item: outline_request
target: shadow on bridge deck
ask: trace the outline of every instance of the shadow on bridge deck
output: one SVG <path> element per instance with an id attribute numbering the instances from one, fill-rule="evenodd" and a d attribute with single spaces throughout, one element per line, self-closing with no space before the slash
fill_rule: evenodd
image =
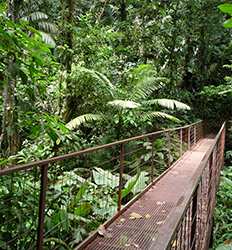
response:
<path id="1" fill-rule="evenodd" d="M 136 249 L 155 249 L 159 250 L 166 249 L 202 249 L 204 248 L 192 247 L 196 240 L 196 234 L 200 235 L 201 231 L 182 232 L 181 234 L 174 237 L 174 230 L 182 222 L 181 231 L 186 229 L 188 223 L 197 223 L 197 214 L 193 219 L 193 209 L 196 210 L 198 205 L 194 208 L 192 193 L 194 192 L 194 186 L 199 178 L 199 169 L 204 158 L 207 152 L 216 141 L 212 138 L 206 138 L 199 141 L 193 149 L 186 152 L 170 169 L 161 179 L 155 182 L 147 192 L 146 192 L 125 211 L 114 221 L 106 227 L 107 234 L 103 237 L 96 232 L 94 237 L 90 243 L 85 242 L 76 249 L 82 249 L 95 250 L 99 249 L 103 250 Z M 180 220 L 183 215 L 184 211 L 189 214 Z M 189 202 L 191 203 L 188 212 L 187 207 Z M 201 203 L 201 209 L 204 209 L 203 205 Z M 167 248 L 169 240 L 171 244 Z M 185 240 L 185 244 L 180 242 Z M 201 191 L 203 186 L 201 182 Z"/>

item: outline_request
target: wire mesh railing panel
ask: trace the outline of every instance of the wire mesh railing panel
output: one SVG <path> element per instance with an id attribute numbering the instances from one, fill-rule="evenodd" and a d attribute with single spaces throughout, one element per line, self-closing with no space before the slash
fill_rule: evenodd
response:
<path id="1" fill-rule="evenodd" d="M 49 176 L 48 187 L 46 197 L 46 210 L 44 244 L 47 249 L 59 249 L 59 247 L 73 248 L 81 241 L 88 236 L 88 234 L 116 213 L 118 204 L 119 169 L 120 159 L 120 150 L 118 146 L 95 151 L 90 154 L 84 154 L 78 157 L 60 162 L 65 170 L 69 167 L 69 171 L 65 171 L 57 175 L 55 170 L 60 168 L 60 165 L 55 164 L 49 168 Z"/>
<path id="2" fill-rule="evenodd" d="M 189 149 L 193 147 L 202 137 L 202 123 L 197 123 L 190 126 L 151 133 L 113 143 L 92 148 L 25 165 L 9 167 L 0 171 L 0 249 L 47 249 L 73 248 L 94 230 L 114 215 L 120 214 L 125 207 L 150 187 L 154 180 L 169 169 L 171 165 Z M 191 243 L 186 243 L 186 238 L 190 239 L 190 234 L 185 231 L 190 225 L 191 209 L 186 209 L 190 214 L 183 221 L 174 241 L 176 245 L 174 250 Z M 212 191 L 206 194 L 210 197 Z M 218 174 L 212 171 L 212 175 Z M 222 151 L 218 149 L 217 154 Z"/>
<path id="3" fill-rule="evenodd" d="M 32 170 L 13 173 L 9 175 L 3 176 L 0 179 L 0 249 L 35 249 L 36 245 L 37 234 L 37 230 L 39 195 L 40 186 L 39 185 L 39 173 L 37 169 L 30 169 Z"/>

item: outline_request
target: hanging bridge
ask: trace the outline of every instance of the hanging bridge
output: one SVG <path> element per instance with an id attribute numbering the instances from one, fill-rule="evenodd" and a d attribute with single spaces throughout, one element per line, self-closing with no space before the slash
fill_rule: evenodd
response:
<path id="1" fill-rule="evenodd" d="M 217 134 L 208 136 L 204 133 L 202 121 L 187 126 L 155 132 L 87 149 L 61 156 L 28 164 L 8 167 L 0 170 L 0 249 L 90 249 L 94 250 L 149 249 L 159 250 L 172 249 L 208 249 L 213 225 L 213 212 L 216 201 L 216 195 L 221 170 L 224 161 L 225 123 Z"/>

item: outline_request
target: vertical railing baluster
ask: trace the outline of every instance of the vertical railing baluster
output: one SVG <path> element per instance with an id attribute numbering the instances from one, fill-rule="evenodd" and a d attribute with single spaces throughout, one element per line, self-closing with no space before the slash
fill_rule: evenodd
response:
<path id="1" fill-rule="evenodd" d="M 152 184 L 154 177 L 154 150 L 153 145 L 154 147 L 153 143 L 154 145 L 154 140 L 152 137 L 151 148 L 151 175 L 150 173 L 151 182 Z"/>
<path id="2" fill-rule="evenodd" d="M 190 246 L 192 250 L 196 249 L 196 242 L 197 226 L 197 210 L 198 194 L 198 187 L 197 187 L 194 193 L 192 200 L 192 207 L 191 211 L 192 209 L 191 216 L 191 231 Z"/>
<path id="3" fill-rule="evenodd" d="M 168 143 L 167 147 L 168 145 L 168 167 L 170 167 L 171 163 L 171 143 L 170 132 L 167 132 L 167 137 Z"/>
<path id="4" fill-rule="evenodd" d="M 43 249 L 44 233 L 44 227 L 45 215 L 46 197 L 46 193 L 48 182 L 48 165 L 43 165 L 40 170 L 41 172 L 40 190 L 39 207 L 39 217 L 38 222 L 37 241 L 37 250 L 41 250 Z"/>
<path id="5" fill-rule="evenodd" d="M 122 211 L 121 210 L 122 202 L 122 197 L 123 181 L 123 177 L 124 167 L 124 163 L 125 147 L 123 143 L 121 144 L 120 145 L 120 161 L 119 178 L 119 182 L 118 199 L 118 212 Z"/>
<path id="6" fill-rule="evenodd" d="M 182 156 L 183 152 L 183 131 L 181 127 L 180 132 L 180 156 Z"/>
<path id="7" fill-rule="evenodd" d="M 188 127 L 188 150 L 192 149 L 191 148 L 191 127 Z"/>
<path id="8" fill-rule="evenodd" d="M 196 125 L 194 125 L 194 146 L 197 142 L 197 136 Z"/>

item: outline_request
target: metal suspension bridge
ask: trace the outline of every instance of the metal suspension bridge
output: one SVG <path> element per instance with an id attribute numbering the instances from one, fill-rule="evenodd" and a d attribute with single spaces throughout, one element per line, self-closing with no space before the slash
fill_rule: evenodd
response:
<path id="1" fill-rule="evenodd" d="M 72 231 L 63 238 L 63 232 L 60 226 L 63 222 L 62 218 L 58 218 L 56 223 L 49 231 L 46 226 L 50 219 L 53 206 L 60 207 L 57 191 L 54 187 L 59 182 L 60 193 L 66 192 L 67 182 L 63 179 L 62 165 L 69 166 L 71 170 L 83 170 L 80 183 L 98 177 L 99 192 L 104 185 L 111 185 L 113 191 L 111 200 L 107 194 L 101 196 L 106 210 L 112 208 L 111 203 L 115 200 L 116 208 L 106 222 L 94 232 L 90 232 L 88 237 L 80 244 L 72 246 L 76 249 L 108 250 L 135 249 L 152 250 L 179 249 L 209 249 L 213 223 L 213 211 L 215 206 L 217 188 L 219 183 L 220 171 L 224 163 L 225 123 L 216 135 L 205 136 L 202 121 L 187 126 L 155 132 L 99 146 L 60 156 L 23 165 L 10 166 L 0 170 L 0 190 L 10 184 L 13 188 L 8 196 L 0 192 L 0 209 L 6 211 L 19 205 L 14 202 L 14 195 L 20 187 L 15 187 L 19 178 L 25 180 L 29 179 L 34 181 L 34 187 L 23 187 L 23 192 L 28 196 L 32 189 L 35 195 L 34 206 L 31 210 L 32 223 L 25 226 L 28 230 L 22 232 L 16 224 L 20 222 L 17 217 L 10 219 L 6 216 L 0 219 L 0 249 L 26 249 L 20 247 L 23 240 L 28 242 L 27 249 L 65 249 L 56 245 L 47 247 L 48 239 L 58 237 L 68 244 L 71 240 Z M 3 242 L 1 238 L 3 234 L 1 225 L 15 225 L 14 238 L 11 234 L 8 240 Z M 92 201 L 78 200 L 78 206 L 83 207 L 84 211 L 88 210 L 88 203 L 94 203 L 96 197 L 92 194 Z M 80 194 L 80 186 L 68 194 L 69 201 Z M 69 185 L 76 185 L 75 178 L 81 178 L 76 175 L 71 175 Z M 94 218 L 94 211 L 87 212 L 89 217 Z M 18 207 L 19 212 L 24 213 L 23 205 Z M 60 176 L 55 175 L 53 171 L 60 171 Z M 79 225 L 85 226 L 84 219 Z M 70 206 L 69 213 L 73 212 Z M 22 219 L 20 223 L 26 223 Z"/>

